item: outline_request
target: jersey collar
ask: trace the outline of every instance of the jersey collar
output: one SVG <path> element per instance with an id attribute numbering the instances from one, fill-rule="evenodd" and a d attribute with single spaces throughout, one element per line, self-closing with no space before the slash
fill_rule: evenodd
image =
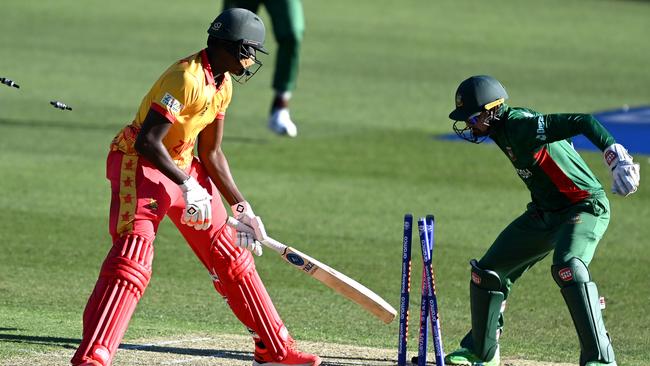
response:
<path id="1" fill-rule="evenodd" d="M 205 76 L 205 80 L 206 84 L 216 86 L 216 84 L 213 73 L 212 72 L 211 67 L 207 54 L 207 49 L 203 49 L 200 53 L 201 57 L 201 61 Z"/>

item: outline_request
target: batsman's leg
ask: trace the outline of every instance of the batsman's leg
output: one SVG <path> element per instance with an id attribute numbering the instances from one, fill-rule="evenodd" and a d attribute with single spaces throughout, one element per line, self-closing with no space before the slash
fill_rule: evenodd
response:
<path id="1" fill-rule="evenodd" d="M 92 294 L 89 299 L 83 317 L 83 339 L 71 361 L 72 365 L 92 365 L 105 366 L 110 365 L 113 356 L 122 339 L 134 310 L 150 280 L 153 255 L 153 248 L 151 240 L 135 235 L 128 235 L 116 241 L 107 256 L 101 269 L 100 275 Z"/>
<path id="2" fill-rule="evenodd" d="M 213 281 L 214 287 L 224 298 L 235 315 L 252 334 L 255 344 L 254 365 L 274 366 L 284 365 L 307 366 L 317 366 L 322 362 L 318 356 L 299 352 L 294 347 L 294 342 L 276 310 L 256 270 L 252 254 L 247 250 L 237 247 L 234 243 L 234 230 L 225 224 L 218 230 L 213 229 L 206 231 L 198 231 L 190 232 L 182 228 L 183 232 L 194 251 L 207 266 Z M 208 236 L 212 230 L 216 231 L 212 239 Z M 200 243 L 209 242 L 207 247 Z M 210 248 L 207 252 L 202 248 Z"/>
<path id="3" fill-rule="evenodd" d="M 149 282 L 153 255 L 153 241 L 157 226 L 168 206 L 168 201 L 152 170 L 147 174 L 143 173 L 143 160 L 133 155 L 127 155 L 114 150 L 108 154 L 106 170 L 107 177 L 111 182 L 112 197 L 110 211 L 109 230 L 113 239 L 113 245 L 101 268 L 99 278 L 84 310 L 82 341 L 71 361 L 73 365 L 109 365 L 122 338 L 135 308 Z M 151 197 L 148 201 L 137 199 L 140 197 Z M 170 184 L 176 185 L 167 179 Z"/>
<path id="4" fill-rule="evenodd" d="M 215 289 L 223 296 L 237 318 L 252 332 L 255 345 L 254 365 L 274 366 L 278 365 L 315 366 L 322 362 L 318 356 L 299 352 L 294 348 L 293 341 L 276 310 L 255 268 L 253 257 L 250 252 L 235 245 L 235 231 L 225 224 L 226 216 L 217 188 L 207 178 L 207 174 L 200 165 L 192 165 L 196 170 L 197 180 L 213 194 L 213 225 L 209 230 L 198 231 L 179 222 L 184 204 L 180 197 L 168 212 L 168 215 L 188 242 L 192 249 L 210 273 Z"/>

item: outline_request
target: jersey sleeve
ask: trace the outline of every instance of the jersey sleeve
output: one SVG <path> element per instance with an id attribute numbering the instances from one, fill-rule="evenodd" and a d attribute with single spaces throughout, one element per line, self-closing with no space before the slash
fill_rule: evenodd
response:
<path id="1" fill-rule="evenodd" d="M 546 136 L 549 142 L 566 139 L 581 134 L 591 141 L 597 147 L 602 151 L 615 142 L 613 137 L 597 119 L 590 114 L 549 114 L 543 116 Z"/>
<path id="2" fill-rule="evenodd" d="M 187 72 L 179 71 L 174 71 L 166 74 L 161 78 L 152 92 L 150 108 L 156 111 L 162 115 L 172 123 L 176 122 L 177 118 L 190 108 L 188 108 L 198 100 L 197 89 L 197 82 L 196 78 Z"/>

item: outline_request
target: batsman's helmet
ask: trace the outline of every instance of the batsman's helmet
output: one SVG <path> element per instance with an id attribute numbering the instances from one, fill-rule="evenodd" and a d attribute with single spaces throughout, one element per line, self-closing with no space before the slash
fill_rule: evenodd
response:
<path id="1" fill-rule="evenodd" d="M 491 76 L 482 75 L 473 76 L 463 81 L 458 87 L 455 96 L 455 102 L 456 108 L 449 114 L 449 118 L 456 121 L 465 121 L 472 115 L 483 110 L 489 110 L 503 103 L 508 98 L 508 94 L 502 84 Z"/>
<path id="2" fill-rule="evenodd" d="M 223 11 L 211 24 L 207 32 L 211 37 L 235 43 L 241 42 L 244 46 L 251 47 L 263 53 L 268 54 L 268 51 L 264 48 L 265 32 L 265 26 L 261 19 L 254 13 L 246 9 L 238 8 L 230 8 Z"/>

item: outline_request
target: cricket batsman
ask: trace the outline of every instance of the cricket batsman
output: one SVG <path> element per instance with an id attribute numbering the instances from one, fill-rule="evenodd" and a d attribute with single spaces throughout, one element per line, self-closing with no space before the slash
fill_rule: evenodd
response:
<path id="1" fill-rule="evenodd" d="M 461 138 L 478 144 L 487 138 L 491 138 L 505 154 L 531 193 L 531 201 L 524 212 L 502 231 L 481 259 L 471 261 L 470 303 L 471 311 L 471 330 L 460 342 L 461 348 L 446 356 L 445 361 L 449 365 L 495 366 L 500 364 L 499 337 L 502 331 L 505 302 L 515 281 L 526 271 L 553 251 L 551 274 L 558 286 L 571 315 L 581 347 L 580 366 L 616 365 L 612 344 L 602 318 L 598 290 L 588 269 L 598 243 L 606 231 L 610 218 L 609 202 L 600 183 L 574 148 L 568 139 L 579 134 L 584 135 L 603 152 L 604 161 L 613 177 L 612 192 L 625 197 L 635 192 L 639 186 L 640 168 L 628 153 L 594 117 L 588 114 L 543 114 L 527 108 L 510 107 L 505 102 L 509 97 L 501 83 L 489 76 L 479 75 L 464 80 L 457 89 L 455 96 L 455 108 L 448 117 L 455 121 L 454 130 Z"/>
<path id="2" fill-rule="evenodd" d="M 251 251 L 261 255 L 261 242 L 266 236 L 264 226 L 235 184 L 224 152 L 221 147 L 226 111 L 232 97 L 232 79 L 246 81 L 262 66 L 256 55 L 258 51 L 264 53 L 265 26 L 258 16 L 246 9 L 234 8 L 223 12 L 213 21 L 208 30 L 207 48 L 174 63 L 158 79 L 143 99 L 132 123 L 124 127 L 113 140 L 107 160 L 107 178 L 111 181 L 110 231 L 113 243 L 101 268 L 97 282 L 84 311 L 82 341 L 71 361 L 72 365 L 110 366 L 134 310 L 149 282 L 154 249 L 153 242 L 160 222 L 166 215 L 175 224 L 210 275 L 215 288 L 225 299 L 236 316 L 251 332 L 254 343 L 254 366 L 318 366 L 321 362 L 318 356 L 299 352 L 276 310 L 256 270 Z M 221 196 L 231 205 L 233 215 L 242 223 L 236 231 L 226 224 L 227 215 Z M 199 156 L 193 156 L 196 145 Z"/>

